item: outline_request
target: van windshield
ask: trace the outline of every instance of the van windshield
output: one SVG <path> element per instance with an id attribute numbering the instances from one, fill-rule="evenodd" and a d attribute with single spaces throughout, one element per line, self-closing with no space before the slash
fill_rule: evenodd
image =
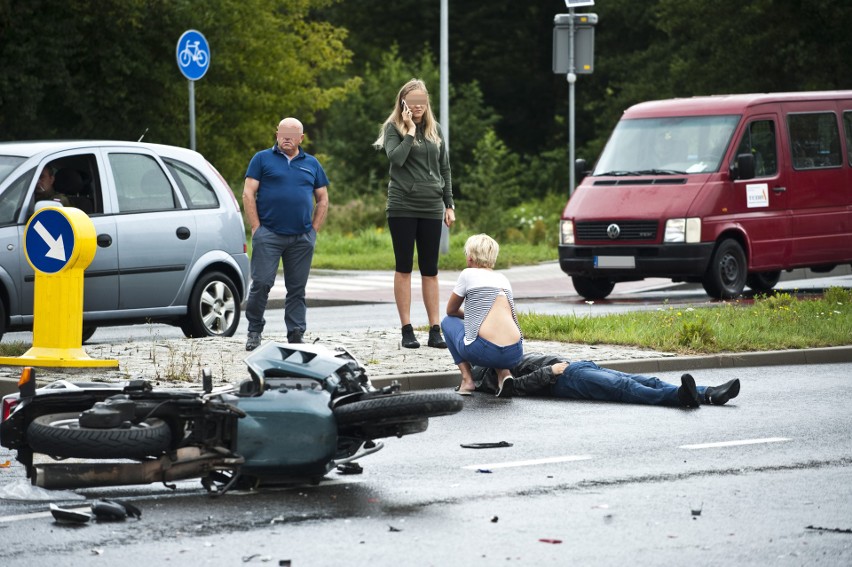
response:
<path id="1" fill-rule="evenodd" d="M 618 123 L 595 168 L 593 176 L 670 175 L 713 172 L 718 170 L 740 116 L 736 115 L 673 117 L 622 120 Z"/>
<path id="2" fill-rule="evenodd" d="M 0 155 L 0 183 L 14 170 L 22 163 L 25 161 L 25 158 L 17 156 L 6 156 Z"/>

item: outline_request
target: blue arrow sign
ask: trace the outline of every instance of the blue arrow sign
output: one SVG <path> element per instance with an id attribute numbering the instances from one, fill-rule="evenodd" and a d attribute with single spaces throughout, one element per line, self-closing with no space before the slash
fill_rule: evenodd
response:
<path id="1" fill-rule="evenodd" d="M 188 79 L 192 81 L 198 80 L 202 78 L 209 68 L 210 62 L 210 49 L 207 40 L 201 33 L 196 30 L 187 30 L 182 35 L 177 42 L 176 53 L 178 66 L 182 74 Z"/>
<path id="2" fill-rule="evenodd" d="M 25 251 L 30 262 L 37 271 L 51 274 L 59 272 L 68 265 L 69 261 L 73 255 L 75 244 L 75 236 L 73 228 L 67 217 L 59 211 L 54 209 L 43 209 L 35 214 L 28 224 L 25 236 Z"/>

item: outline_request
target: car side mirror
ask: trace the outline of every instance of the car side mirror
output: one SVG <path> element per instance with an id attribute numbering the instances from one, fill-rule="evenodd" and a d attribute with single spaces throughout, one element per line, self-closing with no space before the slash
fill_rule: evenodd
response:
<path id="1" fill-rule="evenodd" d="M 574 163 L 575 171 L 575 175 L 576 183 L 579 184 L 584 178 L 588 174 L 587 167 L 587 163 L 585 159 L 580 158 L 575 160 L 575 165 Z"/>
<path id="2" fill-rule="evenodd" d="M 745 180 L 751 179 L 755 177 L 755 162 L 754 155 L 750 153 L 745 153 L 737 155 L 735 164 L 731 168 L 730 174 L 733 181 L 738 179 Z"/>

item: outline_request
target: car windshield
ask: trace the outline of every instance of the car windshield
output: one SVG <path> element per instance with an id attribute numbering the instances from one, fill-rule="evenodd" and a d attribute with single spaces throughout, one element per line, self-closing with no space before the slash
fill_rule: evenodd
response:
<path id="1" fill-rule="evenodd" d="M 739 119 L 739 115 L 722 115 L 718 116 L 702 116 L 630 119 L 621 120 L 617 125 L 594 170 L 593 176 L 672 175 L 713 172 L 718 170 Z"/>
<path id="2" fill-rule="evenodd" d="M 0 155 L 0 184 L 14 170 L 22 163 L 25 161 L 25 158 L 17 156 L 6 156 Z"/>

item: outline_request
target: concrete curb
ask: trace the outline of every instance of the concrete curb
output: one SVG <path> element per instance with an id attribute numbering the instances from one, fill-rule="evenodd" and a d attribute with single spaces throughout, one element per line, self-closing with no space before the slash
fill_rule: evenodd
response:
<path id="1" fill-rule="evenodd" d="M 838 363 L 852 363 L 852 346 L 843 346 L 795 350 L 731 353 L 706 356 L 600 361 L 596 361 L 602 366 L 629 373 L 650 375 L 660 372 L 683 371 L 717 368 L 730 368 L 783 365 Z M 396 381 L 400 383 L 402 390 L 417 390 L 453 387 L 457 386 L 460 378 L 458 372 L 446 372 L 442 373 L 426 373 L 383 376 L 371 379 L 375 387 L 384 387 Z"/>
<path id="2" fill-rule="evenodd" d="M 759 366 L 818 364 L 833 363 L 852 363 L 852 346 L 792 350 L 737 353 L 727 353 L 715 355 L 622 360 L 605 360 L 597 361 L 601 366 L 630 373 L 651 375 L 661 372 L 694 371 L 703 369 L 752 367 Z M 457 386 L 460 378 L 458 372 L 422 373 L 378 376 L 370 379 L 374 386 L 380 388 L 398 381 L 403 391 L 449 388 Z M 0 397 L 17 391 L 17 379 L 13 379 L 0 377 Z M 39 381 L 40 386 L 45 384 Z"/>

